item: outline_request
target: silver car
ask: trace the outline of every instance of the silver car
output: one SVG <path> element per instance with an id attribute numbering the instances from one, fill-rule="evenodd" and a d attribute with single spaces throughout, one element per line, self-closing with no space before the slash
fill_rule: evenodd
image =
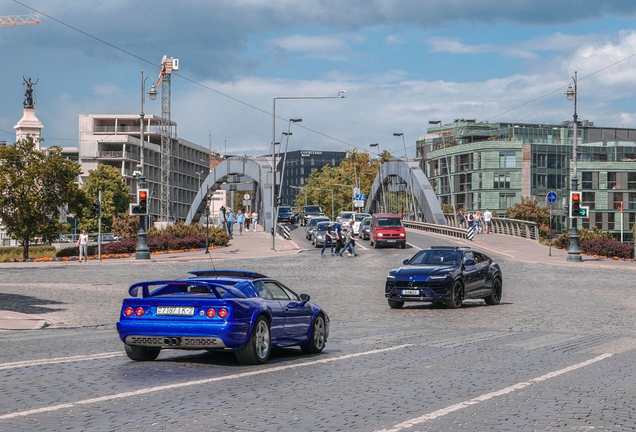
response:
<path id="1" fill-rule="evenodd" d="M 328 230 L 332 223 L 331 221 L 322 221 L 317 224 L 312 234 L 312 242 L 317 248 L 323 246 L 325 242 L 325 237 Z"/>
<path id="2" fill-rule="evenodd" d="M 320 216 L 316 216 L 309 219 L 308 223 L 307 223 L 305 232 L 305 236 L 307 240 L 312 240 L 313 231 L 314 231 L 318 222 L 329 221 L 331 220 L 327 217 Z"/>

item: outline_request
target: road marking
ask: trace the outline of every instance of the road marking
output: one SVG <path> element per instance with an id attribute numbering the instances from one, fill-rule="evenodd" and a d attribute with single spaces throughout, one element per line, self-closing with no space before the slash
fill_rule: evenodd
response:
<path id="1" fill-rule="evenodd" d="M 199 385 L 228 380 L 253 376 L 303 367 L 349 359 L 358 357 L 392 351 L 413 346 L 413 344 L 404 344 L 398 346 L 345 355 L 337 357 L 323 359 L 290 365 L 281 366 L 225 376 L 153 387 L 127 392 L 104 396 L 41 408 L 0 415 L 0 420 L 9 419 L 19 417 L 25 417 L 30 415 L 61 410 L 78 406 L 142 395 L 150 393 Z"/>
<path id="2" fill-rule="evenodd" d="M 507 394 L 524 388 L 539 382 L 547 380 L 574 370 L 584 367 L 612 356 L 614 354 L 606 353 L 581 363 L 576 364 L 541 376 L 527 381 L 518 383 L 500 390 L 488 393 L 474 398 L 433 412 L 404 422 L 396 425 L 389 429 L 384 429 L 377 432 L 397 432 L 403 429 L 411 428 L 415 425 L 419 424 L 441 417 L 458 410 L 486 401 L 495 397 Z"/>
<path id="3" fill-rule="evenodd" d="M 411 243 L 407 242 L 406 244 L 410 245 L 413 248 L 420 250 L 421 250 L 423 249 L 419 247 L 414 245 Z"/>
<path id="4" fill-rule="evenodd" d="M 84 361 L 107 358 L 126 355 L 123 352 L 119 351 L 117 352 L 112 352 L 90 355 L 82 355 L 78 356 L 64 357 L 17 362 L 7 363 L 0 364 L 0 370 L 31 366 L 51 364 L 78 361 Z"/>

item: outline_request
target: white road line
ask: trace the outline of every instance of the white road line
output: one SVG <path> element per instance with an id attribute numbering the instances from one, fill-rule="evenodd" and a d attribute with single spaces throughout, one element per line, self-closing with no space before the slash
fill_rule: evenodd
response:
<path id="1" fill-rule="evenodd" d="M 85 355 L 45 359 L 6 363 L 0 364 L 0 370 L 31 366 L 53 364 L 58 363 L 80 361 L 84 361 L 107 358 L 126 355 L 121 351 L 116 352 L 112 352 L 90 355 Z"/>
<path id="2" fill-rule="evenodd" d="M 606 353 L 584 362 L 567 367 L 541 376 L 536 378 L 507 387 L 503 389 L 482 395 L 474 398 L 433 412 L 404 422 L 396 425 L 389 429 L 384 429 L 377 432 L 397 432 L 414 426 L 446 415 L 452 412 L 486 401 L 495 397 L 510 393 L 524 388 L 536 383 L 547 380 L 566 373 L 589 365 L 612 356 L 612 353 Z"/>
<path id="3" fill-rule="evenodd" d="M 420 250 L 421 250 L 423 249 L 409 242 L 406 243 L 411 246 L 413 248 Z"/>
<path id="4" fill-rule="evenodd" d="M 112 400 L 142 395 L 155 392 L 211 383 L 216 382 L 253 376 L 303 367 L 349 359 L 362 356 L 375 354 L 392 351 L 413 346 L 413 344 L 405 344 L 398 346 L 374 350 L 358 353 L 295 364 L 262 369 L 254 371 L 206 379 L 185 382 L 153 387 L 127 392 L 110 395 L 47 407 L 35 409 L 0 415 L 0 420 L 9 419 L 19 417 L 25 417 L 30 415 L 61 410 L 81 405 L 85 405 Z"/>

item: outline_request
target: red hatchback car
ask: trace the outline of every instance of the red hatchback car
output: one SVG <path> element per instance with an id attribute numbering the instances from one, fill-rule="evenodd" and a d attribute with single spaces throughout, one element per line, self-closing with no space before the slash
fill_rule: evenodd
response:
<path id="1" fill-rule="evenodd" d="M 406 233 L 401 221 L 400 217 L 394 214 L 384 213 L 373 214 L 372 217 L 370 227 L 370 244 L 376 248 L 380 246 L 398 246 L 403 249 L 406 247 Z"/>

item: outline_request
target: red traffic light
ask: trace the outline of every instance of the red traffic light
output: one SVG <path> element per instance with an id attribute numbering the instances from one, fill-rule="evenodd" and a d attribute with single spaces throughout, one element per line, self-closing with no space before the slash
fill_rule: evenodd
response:
<path id="1" fill-rule="evenodd" d="M 581 198 L 580 193 L 576 193 L 574 191 L 571 195 L 572 202 L 580 202 Z"/>
<path id="2" fill-rule="evenodd" d="M 145 190 L 140 190 L 139 193 L 139 199 L 146 199 L 147 197 L 147 193 L 149 193 Z"/>

